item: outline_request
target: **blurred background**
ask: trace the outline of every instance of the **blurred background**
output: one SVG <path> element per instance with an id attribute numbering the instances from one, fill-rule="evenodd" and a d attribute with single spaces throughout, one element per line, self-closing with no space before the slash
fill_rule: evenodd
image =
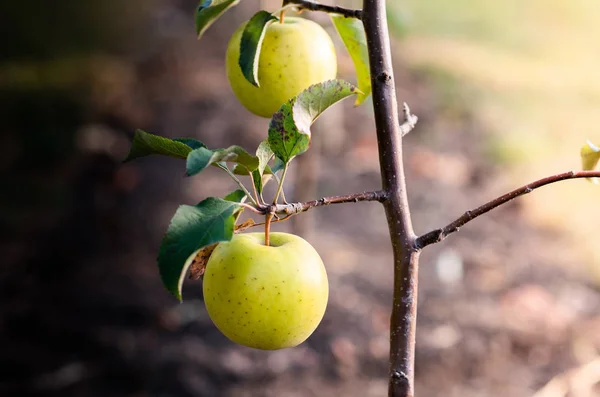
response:
<path id="1" fill-rule="evenodd" d="M 387 388 L 388 325 L 391 306 L 391 250 L 382 208 L 373 202 L 316 209 L 274 229 L 299 233 L 317 247 L 329 271 L 331 294 L 326 317 L 310 339 L 297 348 L 268 353 L 234 346 L 215 329 L 204 310 L 200 281 L 187 281 L 181 305 L 162 288 L 155 261 L 162 234 L 178 205 L 229 192 L 235 186 L 213 169 L 186 180 L 181 161 L 155 157 L 121 165 L 135 128 L 171 137 L 195 137 L 213 148 L 239 144 L 252 151 L 265 136 L 268 120 L 255 117 L 239 105 L 228 87 L 223 64 L 226 44 L 234 29 L 261 7 L 275 11 L 279 2 L 246 0 L 217 21 L 199 42 L 194 38 L 194 0 L 64 0 L 49 7 L 45 1 L 1 3 L 3 49 L 0 62 L 0 246 L 2 250 L 0 288 L 0 396 L 231 397 L 258 396 L 384 396 Z M 600 4 L 592 0 L 473 1 L 431 2 L 405 0 L 388 2 L 399 99 L 408 102 L 421 121 L 405 141 L 405 161 L 416 232 L 421 233 L 450 222 L 463 212 L 520 185 L 550 174 L 579 168 L 578 150 L 587 138 L 597 142 L 600 110 L 600 26 L 597 22 Z M 600 254 L 596 247 L 598 188 L 580 179 L 550 186 L 481 217 L 422 255 L 416 366 L 417 396 L 600 396 Z M 355 110 L 347 100 L 326 114 L 315 128 L 313 148 L 296 162 L 286 186 L 287 198 L 294 201 L 379 188 L 380 183 L 370 103 Z M 354 81 L 352 63 L 338 40 L 341 77 Z M 327 17 L 309 14 L 335 36 Z M 359 8 L 357 0 L 338 3 Z"/>

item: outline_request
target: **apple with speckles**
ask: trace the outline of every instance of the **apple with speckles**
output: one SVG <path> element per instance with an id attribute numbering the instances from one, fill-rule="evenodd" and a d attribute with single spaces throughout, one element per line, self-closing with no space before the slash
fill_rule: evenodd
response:
<path id="1" fill-rule="evenodd" d="M 256 115 L 269 118 L 286 102 L 311 85 L 336 78 L 337 72 L 337 58 L 333 42 L 327 32 L 318 23 L 299 17 L 284 17 L 283 22 L 275 21 L 266 27 L 259 57 L 257 80 L 260 87 L 253 86 L 243 75 L 239 63 L 241 38 L 246 22 L 237 29 L 230 39 L 226 54 L 226 71 L 233 92 L 244 107 Z"/>
<path id="2" fill-rule="evenodd" d="M 266 247 L 264 233 L 253 233 L 235 234 L 230 241 L 221 243 L 216 247 L 207 263 L 203 281 L 204 299 L 209 316 L 217 328 L 232 341 L 241 345 L 264 350 L 274 350 L 293 347 L 302 343 L 313 333 L 323 318 L 327 306 L 329 291 L 327 273 L 320 256 L 309 242 L 291 233 L 270 233 L 270 245 Z"/>

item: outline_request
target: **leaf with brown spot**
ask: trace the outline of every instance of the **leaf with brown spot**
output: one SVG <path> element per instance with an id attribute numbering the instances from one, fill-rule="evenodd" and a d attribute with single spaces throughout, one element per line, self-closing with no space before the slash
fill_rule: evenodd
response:
<path id="1" fill-rule="evenodd" d="M 229 241 L 233 237 L 235 221 L 234 213 L 239 209 L 240 204 L 214 197 L 208 197 L 195 206 L 185 205 L 180 206 L 173 217 L 162 240 L 158 257 L 158 265 L 162 281 L 165 286 L 178 300 L 182 301 L 182 285 L 193 258 L 198 251 L 210 245 L 224 241 Z"/>
<path id="2" fill-rule="evenodd" d="M 218 244 L 216 243 L 203 248 L 199 251 L 196 255 L 190 266 L 190 271 L 189 280 L 196 280 L 200 279 L 203 275 L 205 271 L 207 263 L 212 253 Z"/>
<path id="3" fill-rule="evenodd" d="M 284 163 L 288 163 L 296 156 L 305 152 L 309 147 L 311 139 L 310 126 L 326 109 L 345 98 L 359 93 L 356 87 L 342 80 L 327 80 L 309 87 L 281 106 L 279 110 L 272 117 L 268 130 L 268 143 L 275 156 Z"/>

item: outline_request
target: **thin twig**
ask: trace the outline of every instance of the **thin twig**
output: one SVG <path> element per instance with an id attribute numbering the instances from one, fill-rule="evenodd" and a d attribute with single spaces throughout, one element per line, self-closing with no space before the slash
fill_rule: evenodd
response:
<path id="1" fill-rule="evenodd" d="M 226 171 L 230 177 L 234 180 L 246 195 L 251 202 L 257 207 L 259 206 L 259 203 L 253 198 L 251 194 L 248 190 L 239 179 L 233 173 L 227 166 L 220 166 L 218 167 Z"/>
<path id="2" fill-rule="evenodd" d="M 248 172 L 248 174 L 250 178 L 252 188 L 254 196 L 256 200 L 259 204 L 265 204 L 264 201 L 260 195 L 258 193 L 255 182 L 254 177 L 251 171 L 246 167 L 244 167 Z"/>
<path id="3" fill-rule="evenodd" d="M 557 182 L 570 179 L 600 177 L 600 171 L 570 171 L 543 178 L 516 189 L 486 203 L 472 210 L 467 211 L 460 217 L 443 228 L 437 229 L 424 234 L 416 239 L 416 248 L 421 249 L 426 246 L 440 242 L 445 239 L 448 235 L 458 231 L 463 226 L 474 219 L 516 198 L 529 193 L 538 188 Z"/>
<path id="4" fill-rule="evenodd" d="M 286 204 L 288 203 L 286 199 L 284 190 L 282 188 L 281 193 L 281 195 L 283 203 Z M 277 173 L 274 173 L 272 174 L 276 182 L 276 183 L 280 184 L 281 182 L 280 178 L 275 174 Z"/>
<path id="5" fill-rule="evenodd" d="M 275 214 L 290 215 L 294 215 L 308 210 L 312 208 L 334 204 L 368 201 L 377 201 L 382 202 L 386 200 L 387 196 L 385 192 L 381 190 L 377 191 L 373 191 L 353 194 L 342 196 L 323 197 L 323 198 L 306 202 L 299 203 L 275 204 L 273 210 Z"/>
<path id="6" fill-rule="evenodd" d="M 272 214 L 276 216 L 279 215 L 285 215 L 286 218 L 306 211 L 312 208 L 330 205 L 330 204 L 353 203 L 367 201 L 372 201 L 385 202 L 388 198 L 388 194 L 382 190 L 371 191 L 340 196 L 336 196 L 324 197 L 319 199 L 306 202 L 301 202 L 282 204 L 277 204 L 253 206 L 252 205 L 239 203 L 244 207 L 249 209 L 255 213 L 262 215 Z"/>
<path id="7" fill-rule="evenodd" d="M 412 114 L 409 107 L 407 103 L 403 103 L 404 122 L 400 126 L 401 135 L 403 137 L 412 131 L 415 127 L 418 121 L 418 117 Z"/>
<path id="8" fill-rule="evenodd" d="M 278 184 L 278 186 L 274 197 L 273 204 L 277 204 L 279 197 L 283 190 L 283 184 L 289 167 L 289 163 L 286 163 L 283 168 L 282 174 Z"/>
<path id="9" fill-rule="evenodd" d="M 262 210 L 252 205 L 239 202 L 241 203 L 236 203 L 239 205 L 257 214 L 263 215 L 265 213 Z"/>
<path id="10" fill-rule="evenodd" d="M 312 11 L 318 11 L 338 14 L 342 15 L 346 17 L 350 17 L 358 19 L 361 19 L 362 15 L 362 10 L 352 9 L 348 9 L 343 7 L 337 6 L 333 6 L 320 4 L 312 1 L 304 0 L 283 0 L 283 6 L 285 7 L 292 4 L 295 8 L 307 10 Z"/>

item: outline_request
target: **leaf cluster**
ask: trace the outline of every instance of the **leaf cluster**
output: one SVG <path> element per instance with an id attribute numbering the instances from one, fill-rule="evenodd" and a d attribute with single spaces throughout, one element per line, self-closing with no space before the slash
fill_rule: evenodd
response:
<path id="1" fill-rule="evenodd" d="M 355 65 L 357 76 L 357 86 L 342 80 L 329 80 L 309 87 L 282 105 L 270 121 L 266 139 L 261 142 L 253 154 L 239 145 L 213 149 L 196 139 L 187 137 L 173 139 L 136 130 L 126 162 L 153 155 L 158 155 L 185 160 L 185 176 L 193 177 L 212 166 L 224 171 L 240 188 L 223 197 L 210 197 L 194 205 L 181 205 L 172 218 L 161 243 L 158 256 L 158 266 L 164 286 L 178 299 L 182 300 L 182 284 L 191 265 L 194 279 L 200 277 L 212 250 L 218 243 L 231 240 L 233 234 L 255 225 L 248 223 L 235 226 L 244 209 L 251 209 L 258 213 L 268 207 L 263 196 L 264 185 L 273 179 L 279 184 L 272 203 L 276 204 L 282 191 L 286 171 L 291 161 L 309 149 L 312 135 L 310 128 L 314 122 L 326 109 L 345 98 L 354 95 L 356 99 L 355 105 L 362 104 L 371 93 L 368 57 L 364 30 L 359 20 L 331 13 L 332 22 L 350 54 Z M 258 65 L 262 41 L 267 27 L 279 19 L 274 13 L 259 11 L 247 22 L 242 36 L 239 63 L 246 79 L 258 87 Z M 198 38 L 226 11 L 237 4 L 240 0 L 202 0 L 195 11 L 196 34 Z M 245 177 L 250 189 L 243 181 Z"/>
<path id="2" fill-rule="evenodd" d="M 267 139 L 260 143 L 253 155 L 240 146 L 235 145 L 225 148 L 210 149 L 201 141 L 191 138 L 179 138 L 171 139 L 139 130 L 135 132 L 129 153 L 124 161 L 130 161 L 153 155 L 159 155 L 186 160 L 186 176 L 194 176 L 212 166 L 224 171 L 241 187 L 222 198 L 210 197 L 195 205 L 181 205 L 171 220 L 161 244 L 158 257 L 159 271 L 165 287 L 180 300 L 182 299 L 182 284 L 189 267 L 202 249 L 223 241 L 229 241 L 233 236 L 235 224 L 241 213 L 247 207 L 242 204 L 249 199 L 256 208 L 264 208 L 263 187 L 274 175 L 278 179 L 281 188 L 285 170 L 294 158 L 309 149 L 311 137 L 310 126 L 326 109 L 341 100 L 358 92 L 356 87 L 342 80 L 331 80 L 312 86 L 281 106 L 270 122 Z M 246 176 L 251 179 L 253 195 L 237 176 Z"/>

